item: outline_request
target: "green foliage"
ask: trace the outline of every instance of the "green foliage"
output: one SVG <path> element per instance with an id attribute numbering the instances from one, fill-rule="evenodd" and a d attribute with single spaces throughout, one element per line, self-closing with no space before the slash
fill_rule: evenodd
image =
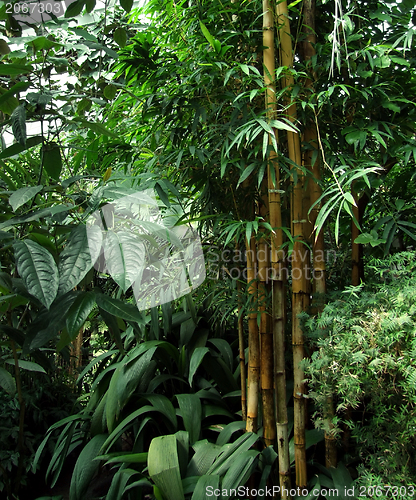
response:
<path id="1" fill-rule="evenodd" d="M 316 404 L 315 425 L 337 435 L 341 430 L 341 423 L 345 422 L 351 429 L 356 448 L 368 473 L 374 474 L 389 484 L 409 484 L 413 481 L 416 468 L 413 455 L 414 439 L 413 431 L 416 415 L 415 385 L 416 375 L 415 354 L 416 344 L 415 337 L 416 285 L 414 274 L 414 253 L 398 254 L 386 261 L 374 261 L 372 266 L 375 277 L 367 286 L 346 289 L 337 299 L 328 303 L 320 316 L 307 320 L 306 327 L 316 348 L 309 360 L 305 361 L 305 368 L 311 390 L 309 395 Z M 336 414 L 332 422 L 334 429 L 329 429 L 327 420 L 322 418 L 326 411 L 327 400 L 332 394 L 334 398 Z M 352 410 L 353 420 L 344 421 L 346 409 Z"/>

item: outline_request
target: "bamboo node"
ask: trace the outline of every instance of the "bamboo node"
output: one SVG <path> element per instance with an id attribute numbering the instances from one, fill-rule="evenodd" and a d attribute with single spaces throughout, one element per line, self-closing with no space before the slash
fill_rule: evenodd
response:
<path id="1" fill-rule="evenodd" d="M 275 29 L 275 27 L 273 26 L 263 26 L 263 31 L 269 31 L 267 30 L 274 31 Z"/>
<path id="2" fill-rule="evenodd" d="M 285 194 L 285 191 L 284 190 L 276 189 L 268 189 L 269 194 L 270 193 Z"/>

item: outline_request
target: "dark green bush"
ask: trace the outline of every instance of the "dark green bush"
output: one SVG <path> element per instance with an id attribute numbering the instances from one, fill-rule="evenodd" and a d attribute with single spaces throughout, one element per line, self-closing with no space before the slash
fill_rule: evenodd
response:
<path id="1" fill-rule="evenodd" d="M 332 421 L 334 434 L 340 435 L 343 423 L 350 427 L 355 449 L 361 460 L 360 477 L 361 484 L 369 481 L 397 485 L 414 483 L 416 476 L 416 463 L 414 452 L 416 441 L 416 293 L 415 254 L 408 252 L 391 257 L 384 261 L 373 261 L 371 265 L 372 275 L 368 285 L 347 289 L 334 300 L 327 304 L 322 314 L 315 318 L 308 319 L 305 324 L 315 349 L 310 360 L 305 361 L 305 368 L 309 380 L 310 396 L 314 401 L 316 410 L 314 417 L 316 427 L 330 429 L 326 406 L 331 395 L 335 404 L 335 415 Z M 348 414 L 353 418 L 346 418 Z"/>

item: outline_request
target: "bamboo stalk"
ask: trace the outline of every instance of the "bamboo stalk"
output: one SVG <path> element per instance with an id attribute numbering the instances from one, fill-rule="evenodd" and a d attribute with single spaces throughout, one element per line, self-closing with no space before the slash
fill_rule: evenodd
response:
<path id="1" fill-rule="evenodd" d="M 260 344 L 261 342 L 260 372 L 263 416 L 263 434 L 265 446 L 273 446 L 276 438 L 276 430 L 274 410 L 274 391 L 273 368 L 273 334 L 268 303 L 268 299 L 270 288 L 269 274 L 270 268 L 269 247 L 265 238 L 260 238 L 258 246 L 259 286 L 258 292 L 260 317 Z M 263 197 L 263 203 L 260 208 L 260 214 L 265 220 L 268 216 L 268 199 L 267 194 Z M 264 191 L 267 193 L 267 175 L 265 176 L 263 184 L 266 188 Z"/>
<path id="2" fill-rule="evenodd" d="M 301 367 L 301 362 L 304 358 L 304 338 L 298 315 L 307 309 L 308 296 L 305 268 L 307 255 L 304 242 L 303 195 L 303 172 L 298 167 L 292 177 L 293 188 L 291 213 L 292 217 L 292 235 L 296 237 L 292 257 L 292 342 L 294 369 L 294 432 L 296 483 L 297 487 L 303 488 L 307 486 L 307 474 L 305 440 L 306 410 L 304 371 Z M 289 20 L 286 0 L 284 0 L 276 4 L 276 10 L 279 26 L 280 53 L 281 64 L 289 69 L 293 67 L 293 54 Z M 288 151 L 290 160 L 296 165 L 301 165 L 301 153 L 299 132 L 287 132 Z M 287 112 L 289 118 L 294 124 L 297 118 L 296 105 L 289 97 Z M 288 72 L 284 79 L 284 87 L 290 89 L 294 86 L 293 76 Z"/>
<path id="3" fill-rule="evenodd" d="M 254 236 L 252 236 L 250 242 L 246 241 L 247 259 L 247 278 L 250 309 L 248 316 L 248 334 L 249 348 L 248 371 L 247 406 L 247 412 L 246 431 L 251 432 L 257 432 L 258 407 L 259 397 L 260 351 L 259 335 L 257 321 L 257 294 L 256 269 L 257 262 L 256 253 L 256 245 Z"/>
<path id="4" fill-rule="evenodd" d="M 238 303 L 238 328 L 239 350 L 240 372 L 241 395 L 241 399 L 242 417 L 243 421 L 247 421 L 247 399 L 246 376 L 245 357 L 244 334 L 243 324 L 242 305 L 241 285 L 241 281 L 237 279 Z M 237 254 L 239 254 L 239 245 L 236 239 L 236 246 Z"/>
<path id="5" fill-rule="evenodd" d="M 314 227 L 321 207 L 318 204 L 314 205 L 321 196 L 322 192 L 319 182 L 321 175 L 321 165 L 317 154 L 318 144 L 316 125 L 313 119 L 308 122 L 305 132 L 305 142 L 312 147 L 304 153 L 304 166 L 310 170 L 312 174 L 309 184 L 309 201 L 314 207 L 311 212 L 310 219 L 312 227 Z M 323 311 L 324 303 L 324 298 L 326 291 L 326 270 L 324 253 L 325 247 L 323 229 L 313 238 L 313 310 L 315 314 Z M 315 27 L 315 0 L 303 0 L 303 30 L 306 35 L 303 44 L 303 51 L 306 63 L 310 62 L 316 54 L 315 47 L 316 42 Z M 326 422 L 325 439 L 325 447 L 326 467 L 337 467 L 337 455 L 336 442 L 332 432 L 333 427 L 334 406 L 332 396 L 328 396 L 326 403 L 324 418 Z M 314 70 L 310 67 L 310 76 L 305 83 L 305 87 L 313 91 L 313 84 L 316 77 Z"/>
<path id="6" fill-rule="evenodd" d="M 269 221 L 274 231 L 271 238 L 272 317 L 274 368 L 275 408 L 279 474 L 279 483 L 282 494 L 282 499 L 287 500 L 287 492 L 291 490 L 290 473 L 290 464 L 286 394 L 285 345 L 285 278 L 282 270 L 285 260 L 284 250 L 282 250 L 283 238 L 281 209 L 280 174 L 276 151 L 271 151 L 269 156 L 268 169 L 268 187 Z M 277 106 L 276 99 L 275 68 L 275 46 L 274 17 L 269 0 L 263 0 L 263 42 L 264 50 L 263 54 L 265 70 L 264 74 L 265 84 L 267 88 L 266 95 L 266 109 L 270 119 L 275 118 Z M 274 130 L 276 141 L 278 140 L 277 130 Z"/>

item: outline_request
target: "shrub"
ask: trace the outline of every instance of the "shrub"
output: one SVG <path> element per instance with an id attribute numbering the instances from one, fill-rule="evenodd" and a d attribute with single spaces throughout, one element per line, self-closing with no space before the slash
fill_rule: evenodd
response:
<path id="1" fill-rule="evenodd" d="M 308 319 L 305 324 L 315 349 L 310 360 L 305 360 L 305 369 L 309 380 L 310 396 L 316 404 L 314 419 L 317 427 L 329 429 L 326 406 L 329 397 L 333 396 L 336 412 L 332 421 L 334 434 L 340 435 L 342 422 L 348 425 L 362 464 L 360 475 L 363 485 L 366 477 L 378 478 L 388 484 L 409 484 L 416 476 L 416 463 L 414 455 L 416 439 L 416 295 L 415 254 L 408 253 L 398 254 L 385 261 L 375 261 L 371 263 L 372 277 L 368 284 L 346 290 L 335 300 L 329 302 L 320 316 Z M 353 419 L 344 417 L 348 408 Z"/>

